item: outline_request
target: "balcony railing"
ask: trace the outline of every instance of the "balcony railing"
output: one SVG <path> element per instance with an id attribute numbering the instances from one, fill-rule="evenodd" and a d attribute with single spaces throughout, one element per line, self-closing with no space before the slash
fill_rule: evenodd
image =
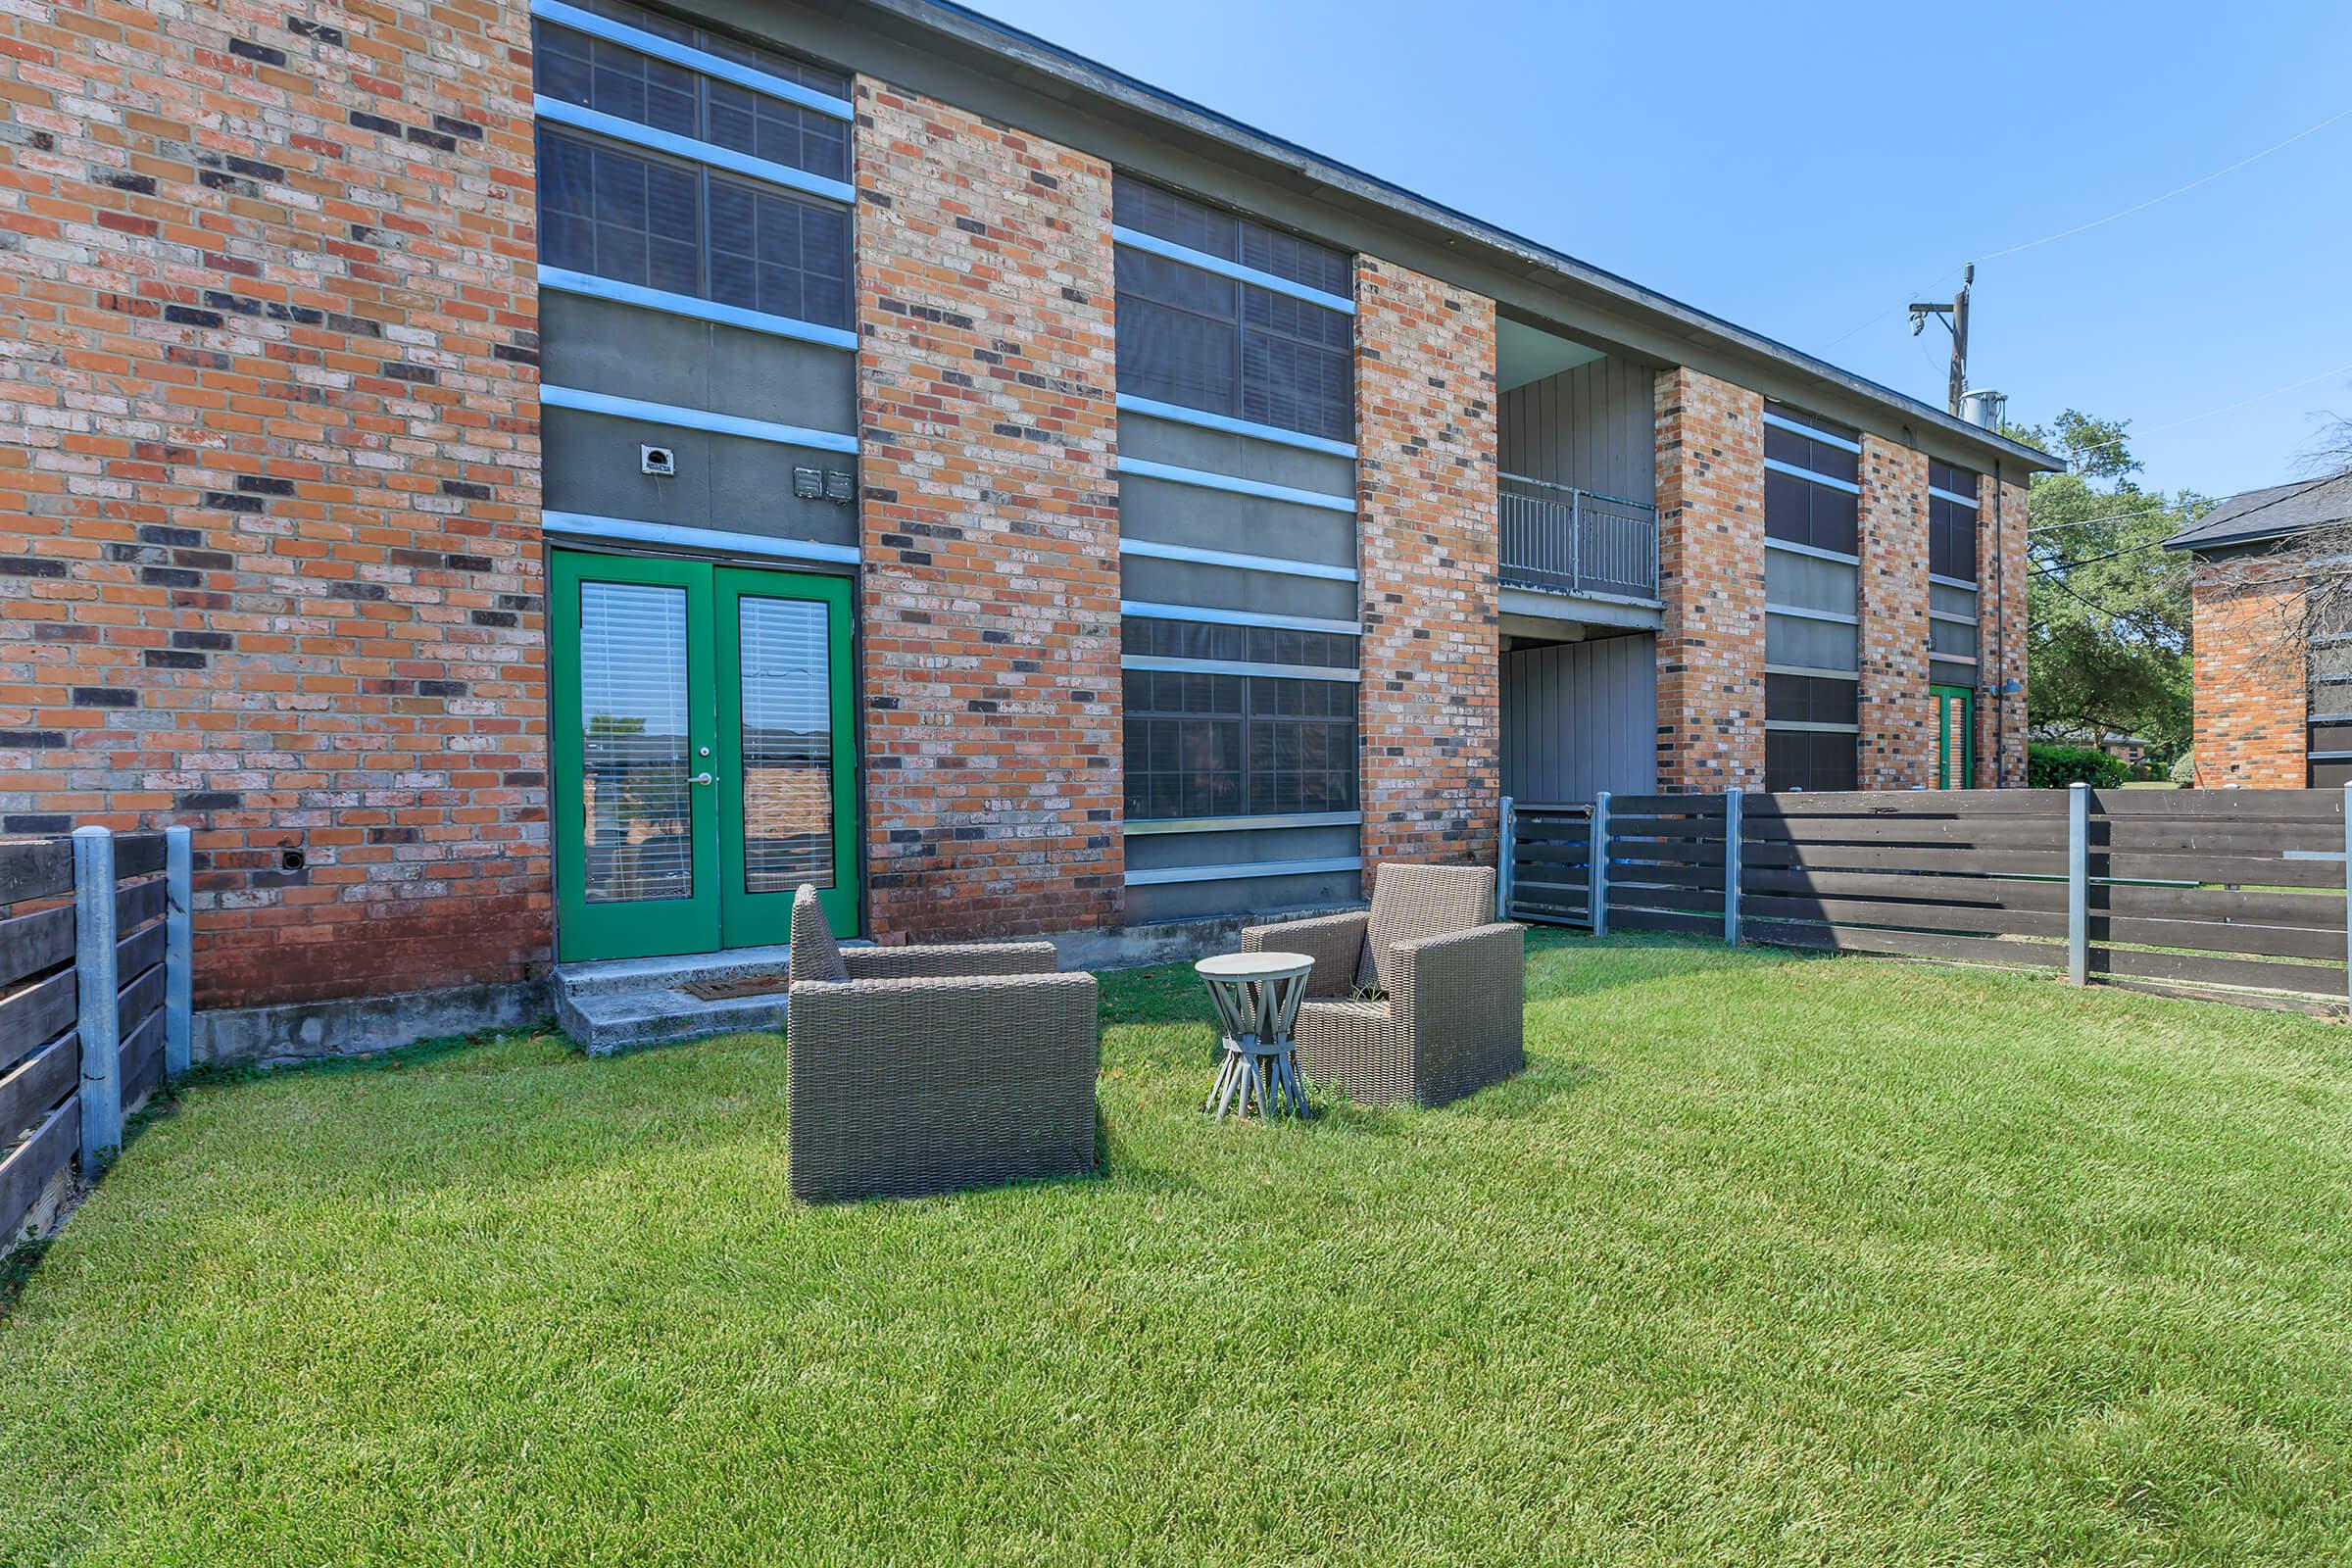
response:
<path id="1" fill-rule="evenodd" d="M 1655 603 L 1658 589 L 1658 538 L 1655 507 L 1518 475 L 1499 476 L 1500 576 L 1505 585 L 1565 594 Z"/>

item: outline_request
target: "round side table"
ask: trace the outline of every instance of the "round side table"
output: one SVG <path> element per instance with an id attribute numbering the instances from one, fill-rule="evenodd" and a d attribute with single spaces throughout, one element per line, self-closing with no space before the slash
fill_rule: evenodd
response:
<path id="1" fill-rule="evenodd" d="M 1224 1054 L 1203 1111 L 1221 1118 L 1229 1109 L 1246 1118 L 1253 1112 L 1271 1120 L 1285 1113 L 1303 1118 L 1309 1113 L 1295 1060 L 1292 1034 L 1313 965 L 1310 956 L 1287 953 L 1253 953 L 1207 957 L 1194 965 L 1209 994 L 1220 1022 Z"/>

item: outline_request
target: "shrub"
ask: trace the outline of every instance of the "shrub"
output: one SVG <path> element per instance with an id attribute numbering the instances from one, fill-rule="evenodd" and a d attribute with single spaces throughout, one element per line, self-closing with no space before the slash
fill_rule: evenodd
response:
<path id="1" fill-rule="evenodd" d="M 2181 787 L 2192 787 L 2196 784 L 2194 758 L 2192 753 L 2183 752 L 2172 764 L 2169 774 L 2172 783 Z"/>
<path id="2" fill-rule="evenodd" d="M 2027 783 L 2032 788 L 2064 788 L 2078 781 L 2101 788 L 2121 787 L 2130 775 L 2125 762 L 2096 748 L 2044 743 L 2030 744 L 2028 751 Z"/>

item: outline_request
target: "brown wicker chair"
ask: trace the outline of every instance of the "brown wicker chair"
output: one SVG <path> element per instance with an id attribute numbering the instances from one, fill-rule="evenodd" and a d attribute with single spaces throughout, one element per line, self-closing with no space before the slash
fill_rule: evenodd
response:
<path id="1" fill-rule="evenodd" d="M 1056 973 L 1051 943 L 842 949 L 835 942 L 812 888 L 798 891 L 792 911 L 787 1033 L 788 1170 L 792 1194 L 806 1200 L 920 1195 L 1015 1179 L 1086 1172 L 1097 1168 L 1098 984 L 1090 973 Z"/>
<path id="2" fill-rule="evenodd" d="M 1301 1065 L 1311 1084 L 1375 1103 L 1444 1104 L 1509 1076 L 1523 1067 L 1523 927 L 1494 921 L 1495 874 L 1492 868 L 1393 862 L 1378 867 L 1370 910 L 1246 929 L 1242 950 L 1298 952 L 1315 961 L 1294 1035 Z"/>

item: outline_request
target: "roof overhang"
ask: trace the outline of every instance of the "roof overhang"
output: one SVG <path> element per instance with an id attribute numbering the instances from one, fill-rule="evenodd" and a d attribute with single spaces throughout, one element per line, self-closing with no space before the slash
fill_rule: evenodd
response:
<path id="1" fill-rule="evenodd" d="M 1971 456 L 1979 465 L 2000 462 L 2028 471 L 2058 471 L 2062 461 L 1746 328 L 1172 94 L 963 6 L 937 0 L 799 0 L 812 10 L 898 36 L 901 42 L 954 57 L 966 71 L 998 78 L 1095 116 L 1149 123 L 1160 136 L 1192 142 L 1195 153 L 1293 187 L 1324 204 L 1373 215 L 1386 226 L 1417 231 L 1446 252 L 1522 275 L 1571 305 L 1599 306 L 1651 327 L 1657 340 L 1705 345 L 1740 384 L 1763 381 L 1830 394 L 1833 403 L 1873 406 L 1914 432 L 1934 432 L 1936 446 Z M 688 0 L 700 11 L 742 14 L 749 22 L 781 7 L 753 0 Z M 1736 371 L 1746 364 L 1768 372 L 1743 380 Z"/>

